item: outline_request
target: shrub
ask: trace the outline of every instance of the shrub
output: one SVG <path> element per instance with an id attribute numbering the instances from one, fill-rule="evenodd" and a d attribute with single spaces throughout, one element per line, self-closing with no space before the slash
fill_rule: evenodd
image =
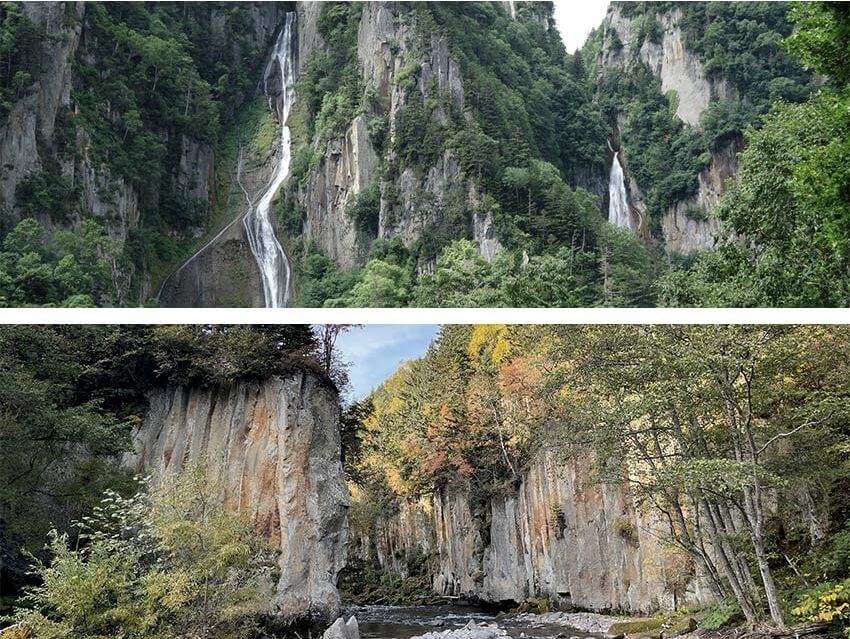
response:
<path id="1" fill-rule="evenodd" d="M 804 591 L 799 596 L 799 605 L 792 610 L 792 614 L 812 622 L 839 622 L 846 626 L 850 625 L 850 578 L 841 582 L 820 584 Z M 844 632 L 850 637 L 849 626 Z"/>
<path id="2" fill-rule="evenodd" d="M 152 639 L 156 637 L 199 638 L 247 635 L 255 626 L 271 594 L 271 553 L 241 517 L 230 512 L 220 503 L 221 479 L 215 480 L 204 461 L 190 466 L 181 475 L 164 477 L 159 485 L 128 499 L 109 492 L 91 516 L 80 523 L 82 548 L 72 548 L 67 536 L 52 530 L 48 543 L 54 557 L 46 564 L 40 564 L 35 571 L 43 582 L 29 591 L 27 598 L 33 609 L 18 612 L 18 619 L 43 639 L 79 639 L 100 636 Z"/>
<path id="3" fill-rule="evenodd" d="M 722 627 L 730 625 L 743 618 L 741 610 L 738 604 L 728 601 L 719 604 L 711 608 L 706 616 L 699 623 L 699 628 L 710 630 L 716 630 Z"/>

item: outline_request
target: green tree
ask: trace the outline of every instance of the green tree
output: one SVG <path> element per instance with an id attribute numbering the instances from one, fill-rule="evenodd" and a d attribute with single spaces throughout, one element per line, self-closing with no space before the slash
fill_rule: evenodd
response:
<path id="1" fill-rule="evenodd" d="M 363 271 L 360 280 L 343 298 L 328 300 L 325 306 L 364 307 L 401 307 L 406 306 L 410 298 L 410 275 L 408 269 L 376 259 L 368 261 Z"/>

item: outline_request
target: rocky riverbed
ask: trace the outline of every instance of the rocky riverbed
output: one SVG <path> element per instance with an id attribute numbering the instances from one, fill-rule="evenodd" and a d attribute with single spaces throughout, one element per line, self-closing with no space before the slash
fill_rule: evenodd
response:
<path id="1" fill-rule="evenodd" d="M 587 613 L 556 613 L 536 614 L 528 613 L 512 614 L 471 606 L 448 605 L 444 606 L 354 606 L 347 609 L 345 614 L 356 616 L 362 639 L 498 639 L 502 637 L 513 639 L 586 639 L 604 637 L 611 625 L 623 618 Z"/>

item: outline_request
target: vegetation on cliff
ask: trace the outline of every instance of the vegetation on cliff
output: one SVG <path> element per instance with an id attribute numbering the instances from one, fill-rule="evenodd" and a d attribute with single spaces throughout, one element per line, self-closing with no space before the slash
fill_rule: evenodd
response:
<path id="1" fill-rule="evenodd" d="M 0 579 L 4 592 L 14 592 L 27 578 L 29 554 L 44 558 L 43 547 L 46 532 L 53 527 L 77 540 L 70 523 L 87 515 L 99 501 L 107 488 L 126 495 L 135 488 L 120 464 L 120 455 L 129 449 L 131 429 L 143 418 L 148 390 L 163 386 L 214 386 L 307 370 L 331 383 L 313 330 L 306 326 L 282 326 L 156 326 L 10 326 L 0 329 L 0 482 Z"/>
<path id="2" fill-rule="evenodd" d="M 787 44 L 811 69 L 827 78 L 827 84 L 809 100 L 798 105 L 779 101 L 763 119 L 762 129 L 747 131 L 747 148 L 740 156 L 741 167 L 718 211 L 727 231 L 716 252 L 701 255 L 689 270 L 672 272 L 662 283 L 664 302 L 669 305 L 746 306 L 846 306 L 850 295 L 850 171 L 846 160 L 850 147 L 850 79 L 846 51 L 850 43 L 850 9 L 842 3 L 801 3 L 792 13 L 798 28 Z"/>
<path id="3" fill-rule="evenodd" d="M 352 521 L 372 534 L 402 502 L 439 490 L 467 489 L 485 523 L 491 497 L 514 493 L 531 461 L 542 452 L 590 464 L 592 482 L 627 484 L 638 503 L 656 513 L 665 527 L 665 545 L 685 558 L 680 579 L 687 581 L 696 569 L 717 597 L 751 624 L 768 622 L 777 626 L 821 614 L 815 601 L 837 588 L 836 599 L 824 599 L 823 618 L 848 624 L 841 592 L 850 567 L 847 542 L 848 499 L 847 363 L 850 359 L 850 333 L 839 327 L 570 327 L 447 326 L 424 358 L 404 364 L 359 410 L 359 446 L 345 460 L 363 495 L 354 504 Z"/>
<path id="4" fill-rule="evenodd" d="M 594 31 L 582 51 L 566 54 L 547 3 L 522 3 L 511 18 L 504 3 L 400 3 L 389 7 L 404 42 L 386 42 L 397 67 L 383 96 L 363 78 L 358 39 L 365 14 L 361 3 L 322 3 L 314 25 L 323 44 L 302 63 L 290 125 L 293 135 L 291 177 L 275 208 L 297 278 L 297 304 L 315 306 L 456 306 L 845 305 L 848 298 L 846 63 L 848 13 L 843 3 L 626 3 L 614 7 L 629 29 L 628 48 L 609 24 Z M 7 305 L 117 305 L 145 303 L 158 283 L 236 210 L 227 196 L 237 145 L 248 127 L 269 134 L 269 113 L 256 117 L 261 62 L 271 36 L 247 4 L 135 5 L 88 3 L 81 24 L 71 8 L 63 12 L 62 30 L 81 29 L 71 69 L 71 106 L 59 109 L 52 137 L 38 141 L 40 166 L 16 185 L 13 210 L 0 215 L 0 236 L 12 233 L 19 216 L 38 219 L 45 228 L 39 251 L 7 255 L 0 266 L 0 299 Z M 335 263 L 304 238 L 330 232 L 304 216 L 310 181 L 359 116 L 378 161 L 368 183 L 339 213 L 349 218 L 354 232 L 330 233 L 347 257 Z M 739 177 L 716 212 L 695 205 L 678 212 L 696 223 L 717 215 L 724 223 L 716 252 L 694 256 L 664 254 L 661 219 L 699 193 L 699 176 L 718 156 L 745 143 Z M 0 5 L 0 118 L 34 91 L 51 47 L 59 41 L 12 2 Z M 712 96 L 695 126 L 676 115 L 681 96 L 661 93 L 662 82 L 644 59 L 664 41 L 666 29 L 675 29 L 688 55 L 699 61 Z M 610 229 L 604 214 L 610 140 L 621 148 L 623 164 L 648 218 L 638 237 Z M 127 186 L 138 196 L 139 220 L 114 219 L 130 215 L 119 204 L 98 195 L 103 237 L 95 237 L 79 174 L 83 167 L 98 166 L 99 189 L 120 195 Z M 431 56 L 446 56 L 459 73 L 442 84 L 435 82 Z M 53 237 L 56 226 L 83 238 L 74 250 L 58 245 Z M 468 249 L 484 233 L 495 240 L 484 261 Z M 185 164 L 200 151 L 213 165 L 204 176 Z M 326 207 L 334 197 L 314 193 Z M 340 272 L 339 263 L 358 265 Z"/>

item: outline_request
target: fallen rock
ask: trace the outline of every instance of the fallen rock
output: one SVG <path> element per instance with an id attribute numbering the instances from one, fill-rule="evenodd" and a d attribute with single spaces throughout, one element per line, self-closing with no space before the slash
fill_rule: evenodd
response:
<path id="1" fill-rule="evenodd" d="M 412 639 L 500 639 L 508 636 L 507 631 L 496 624 L 481 623 L 477 624 L 471 620 L 468 624 L 462 628 L 451 630 L 446 630 L 439 632 L 431 632 L 411 638 Z"/>
<path id="2" fill-rule="evenodd" d="M 608 629 L 606 634 L 612 637 L 619 637 L 624 636 L 630 639 L 659 639 L 664 618 L 639 618 L 635 619 L 620 620 L 611 625 Z"/>
<path id="3" fill-rule="evenodd" d="M 355 616 L 351 616 L 346 623 L 343 617 L 339 617 L 323 634 L 323 639 L 360 639 L 359 625 Z"/>

